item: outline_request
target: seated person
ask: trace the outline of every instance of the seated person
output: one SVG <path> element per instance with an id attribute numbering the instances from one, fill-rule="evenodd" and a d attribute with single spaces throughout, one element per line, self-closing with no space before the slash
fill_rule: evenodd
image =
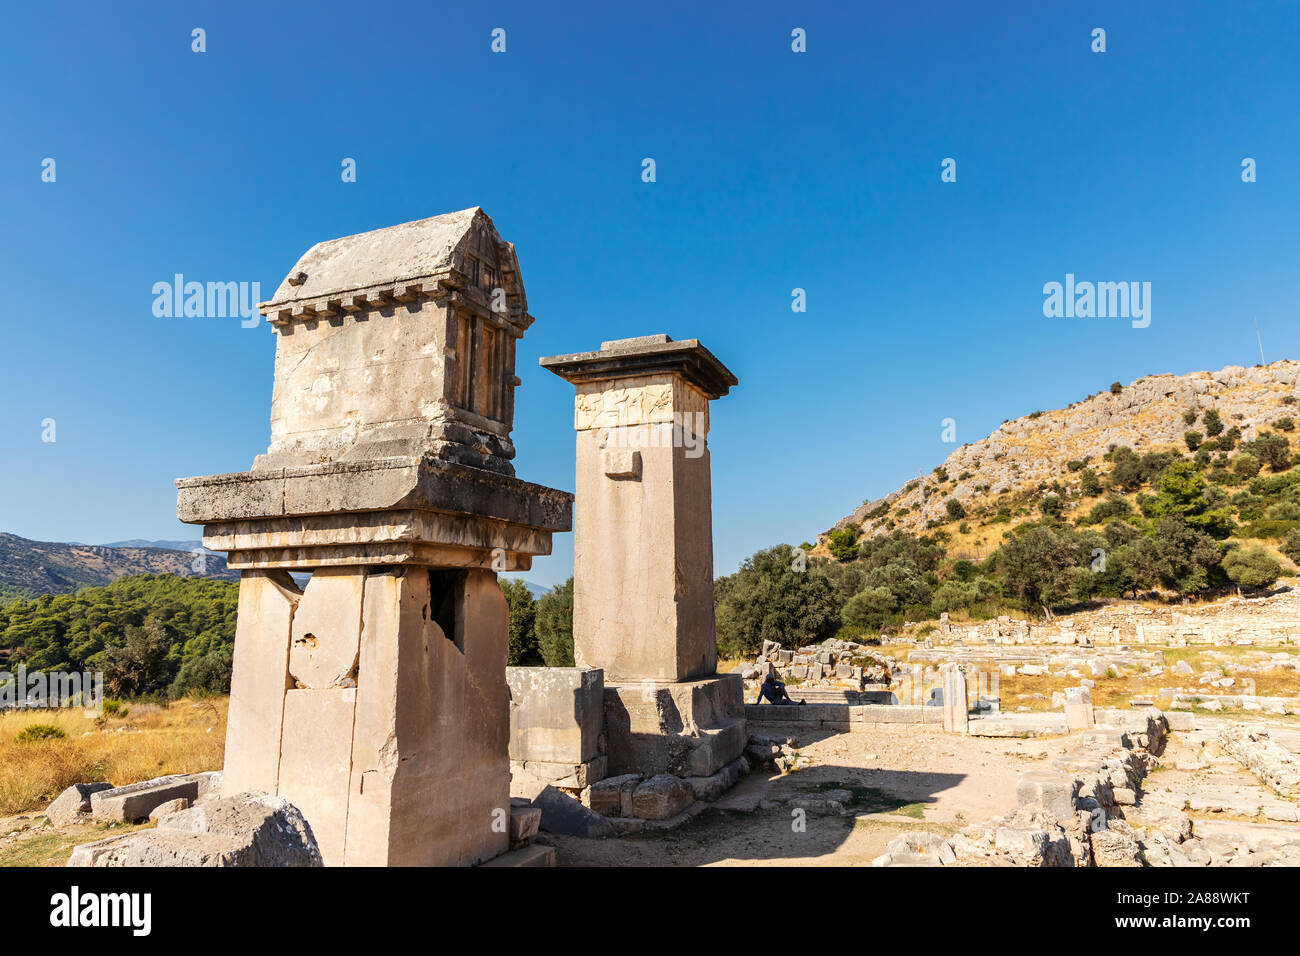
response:
<path id="1" fill-rule="evenodd" d="M 766 698 L 772 704 L 795 704 L 796 702 L 788 695 L 785 684 L 776 677 L 774 673 L 769 673 L 761 686 L 758 700 L 754 703 L 759 704 Z M 806 702 L 802 699 L 796 703 L 803 705 Z"/>

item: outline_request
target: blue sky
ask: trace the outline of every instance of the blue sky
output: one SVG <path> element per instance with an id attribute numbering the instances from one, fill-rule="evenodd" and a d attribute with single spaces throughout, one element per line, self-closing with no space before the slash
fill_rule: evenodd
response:
<path id="1" fill-rule="evenodd" d="M 601 340 L 659 332 L 700 339 L 739 376 L 740 386 L 714 406 L 712 447 L 716 570 L 726 574 L 757 548 L 811 538 L 867 498 L 884 494 L 947 457 L 940 421 L 955 418 L 958 443 L 982 438 L 1004 419 L 1077 401 L 1116 380 L 1258 362 L 1253 315 L 1269 361 L 1297 353 L 1297 222 L 1300 218 L 1300 5 L 1279 3 L 1014 3 L 806 4 L 612 4 L 169 3 L 11 5 L 0 40 L 0 279 L 8 293 L 0 393 L 0 529 L 43 540 L 192 537 L 174 518 L 174 477 L 243 470 L 267 444 L 274 338 L 266 324 L 243 329 L 238 319 L 156 319 L 151 286 L 178 273 L 203 281 L 258 281 L 267 298 L 301 253 L 318 241 L 480 204 L 517 249 L 535 324 L 520 344 L 515 438 L 521 478 L 573 489 L 572 387 L 536 366 L 538 356 L 597 348 Z M 1152 322 L 1044 317 L 1042 285 L 1065 277 L 1152 283 Z M 550 585 L 571 573 L 571 539 L 564 535 L 528 577 Z M 791 312 L 791 289 L 806 289 L 807 313 Z M 343 158 L 357 160 L 357 183 L 340 181 Z M 793 28 L 807 30 L 807 53 L 791 52 Z M 957 182 L 940 182 L 944 158 L 957 159 Z M 191 52 L 192 28 L 206 30 L 207 53 Z M 1241 182 L 1243 158 L 1257 161 L 1257 182 Z M 656 159 L 657 182 L 641 182 L 644 157 Z M 490 52 L 495 27 L 506 29 L 506 53 Z M 43 158 L 56 159 L 56 182 L 41 182 Z M 1106 29 L 1106 53 L 1091 52 L 1095 27 Z M 56 420 L 56 442 L 40 441 L 45 418 Z"/>

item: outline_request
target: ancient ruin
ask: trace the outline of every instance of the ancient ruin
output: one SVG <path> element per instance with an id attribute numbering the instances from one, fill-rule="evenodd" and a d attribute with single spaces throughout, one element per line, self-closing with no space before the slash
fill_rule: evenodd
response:
<path id="1" fill-rule="evenodd" d="M 570 527 L 572 495 L 518 480 L 511 464 L 516 342 L 532 322 L 514 251 L 482 210 L 475 208 L 317 244 L 296 263 L 264 310 L 277 335 L 270 446 L 248 472 L 179 480 L 178 516 L 204 526 L 204 543 L 242 573 L 223 791 L 228 796 L 251 791 L 279 795 L 303 811 L 327 865 L 475 864 L 505 853 L 509 839 L 508 691 L 506 682 L 507 610 L 495 574 L 530 567 L 531 556 L 549 553 L 552 534 Z M 312 574 L 301 591 L 289 572 Z"/>

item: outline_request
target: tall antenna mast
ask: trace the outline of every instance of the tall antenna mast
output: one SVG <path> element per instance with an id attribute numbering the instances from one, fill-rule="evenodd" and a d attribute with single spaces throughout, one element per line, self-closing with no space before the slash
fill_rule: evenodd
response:
<path id="1" fill-rule="evenodd" d="M 1265 364 L 1264 354 L 1262 348 L 1262 341 L 1257 320 L 1257 317 L 1253 317 L 1255 323 L 1255 327 L 1257 335 L 1257 342 L 1259 346 L 1261 365 Z"/>

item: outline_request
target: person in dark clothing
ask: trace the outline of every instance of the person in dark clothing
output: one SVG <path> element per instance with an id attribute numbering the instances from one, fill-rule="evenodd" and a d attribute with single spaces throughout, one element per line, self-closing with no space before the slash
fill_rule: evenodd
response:
<path id="1" fill-rule="evenodd" d="M 769 673 L 761 686 L 758 700 L 754 703 L 759 704 L 766 698 L 772 704 L 795 704 L 796 702 L 788 695 L 785 684 L 776 677 L 774 673 Z M 801 699 L 797 703 L 801 705 L 806 703 Z"/>

